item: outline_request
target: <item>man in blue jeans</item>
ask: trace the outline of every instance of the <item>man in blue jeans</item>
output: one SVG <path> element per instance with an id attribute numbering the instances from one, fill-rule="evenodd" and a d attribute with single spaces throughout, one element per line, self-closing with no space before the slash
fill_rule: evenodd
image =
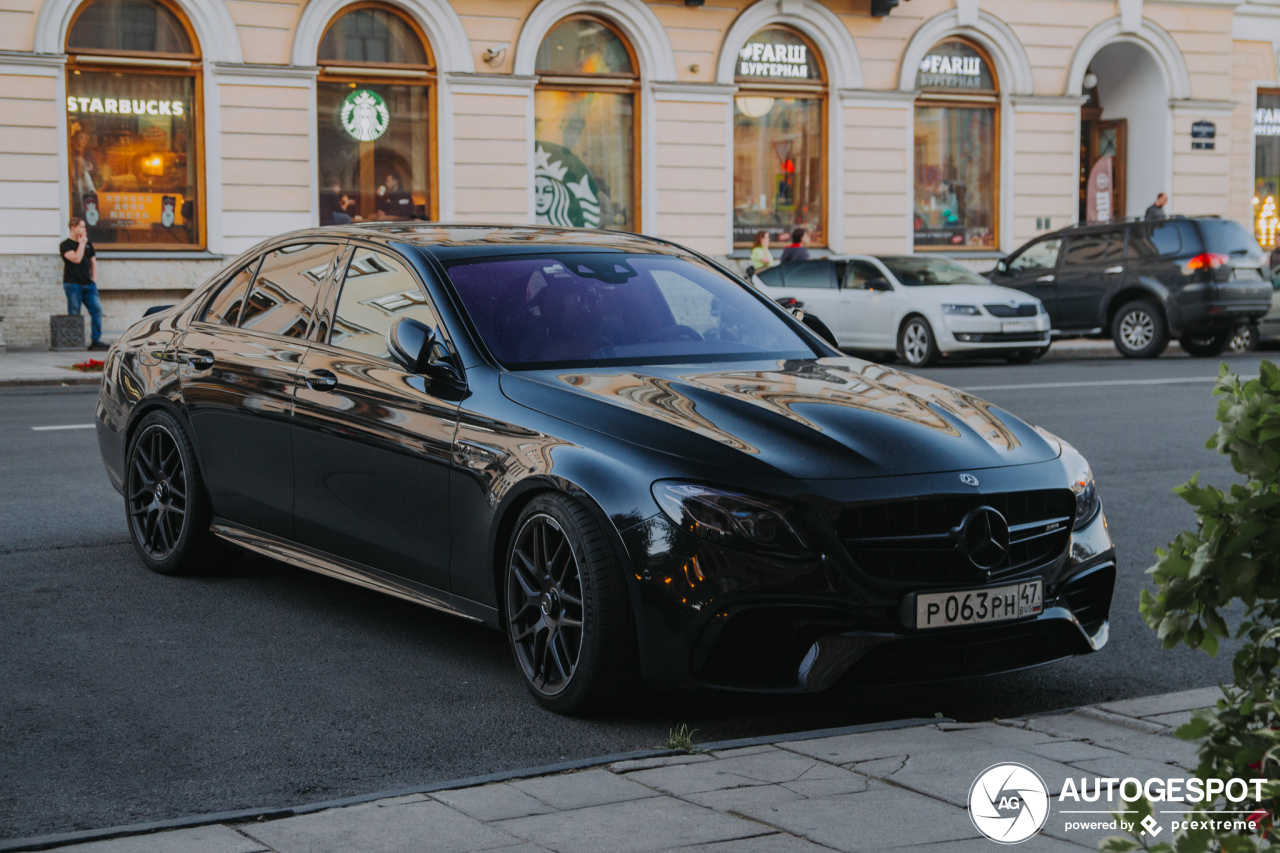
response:
<path id="1" fill-rule="evenodd" d="M 91 342 L 87 349 L 95 351 L 107 350 L 108 346 L 100 341 L 102 330 L 102 310 L 96 287 L 96 251 L 87 236 L 87 228 L 84 220 L 78 217 L 72 217 L 69 224 L 71 237 L 59 244 L 64 266 L 63 280 L 69 315 L 80 315 L 82 303 L 91 316 Z"/>

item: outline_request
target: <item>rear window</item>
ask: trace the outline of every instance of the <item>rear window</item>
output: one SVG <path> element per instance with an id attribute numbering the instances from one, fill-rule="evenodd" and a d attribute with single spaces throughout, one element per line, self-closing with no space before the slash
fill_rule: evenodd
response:
<path id="1" fill-rule="evenodd" d="M 1251 256 L 1261 259 L 1263 252 L 1253 236 L 1239 223 L 1227 220 L 1206 219 L 1200 221 L 1199 224 L 1206 251 L 1229 255 L 1234 257 Z"/>
<path id="2" fill-rule="evenodd" d="M 1131 230 L 1128 257 L 1151 257 L 1193 254 L 1197 254 L 1202 251 L 1199 236 L 1191 222 L 1184 220 L 1166 220 L 1135 225 Z"/>

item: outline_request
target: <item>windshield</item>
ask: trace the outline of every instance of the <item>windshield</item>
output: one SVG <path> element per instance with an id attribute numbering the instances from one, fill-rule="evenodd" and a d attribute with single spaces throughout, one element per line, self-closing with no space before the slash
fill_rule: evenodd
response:
<path id="1" fill-rule="evenodd" d="M 904 257 L 884 257 L 878 258 L 904 286 L 971 285 L 990 285 L 988 280 L 950 260 L 943 258 Z"/>
<path id="2" fill-rule="evenodd" d="M 446 265 L 452 283 L 481 338 L 498 360 L 508 367 L 523 368 L 648 363 L 693 363 L 751 359 L 812 358 L 815 354 L 798 333 L 750 291 L 701 262 L 681 257 L 616 253 L 549 253 L 479 260 L 466 258 Z"/>

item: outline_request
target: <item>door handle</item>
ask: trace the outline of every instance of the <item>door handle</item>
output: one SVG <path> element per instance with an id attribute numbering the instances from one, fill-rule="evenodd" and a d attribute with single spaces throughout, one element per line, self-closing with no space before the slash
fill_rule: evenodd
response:
<path id="1" fill-rule="evenodd" d="M 336 375 L 330 371 L 325 369 L 311 370 L 303 379 L 308 388 L 316 391 L 327 392 L 333 391 L 337 387 L 338 381 Z"/>
<path id="2" fill-rule="evenodd" d="M 190 365 L 194 370 L 203 371 L 211 369 L 214 365 L 215 361 L 213 353 L 207 350 L 201 349 L 193 351 L 179 351 L 176 355 L 178 360 L 182 363 Z"/>
<path id="3" fill-rule="evenodd" d="M 1104 272 L 1109 274 L 1114 273 L 1120 273 L 1124 271 L 1123 265 L 1117 265 L 1105 269 Z"/>
<path id="4" fill-rule="evenodd" d="M 1049 274 L 1040 277 L 1035 280 L 1038 282 L 1051 282 L 1055 280 L 1055 276 L 1053 274 Z"/>

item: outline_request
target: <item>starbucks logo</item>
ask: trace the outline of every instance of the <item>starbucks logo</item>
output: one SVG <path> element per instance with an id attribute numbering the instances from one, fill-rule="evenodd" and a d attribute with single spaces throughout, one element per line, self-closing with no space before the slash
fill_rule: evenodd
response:
<path id="1" fill-rule="evenodd" d="M 535 201 L 536 223 L 564 227 L 599 228 L 601 223 L 601 206 L 598 187 L 590 173 L 580 159 L 565 147 L 552 143 L 537 141 L 535 152 Z"/>
<path id="2" fill-rule="evenodd" d="M 340 121 L 345 131 L 356 140 L 363 142 L 371 142 L 382 136 L 389 126 L 389 112 L 382 97 L 371 90 L 355 90 L 348 95 L 341 106 Z"/>

